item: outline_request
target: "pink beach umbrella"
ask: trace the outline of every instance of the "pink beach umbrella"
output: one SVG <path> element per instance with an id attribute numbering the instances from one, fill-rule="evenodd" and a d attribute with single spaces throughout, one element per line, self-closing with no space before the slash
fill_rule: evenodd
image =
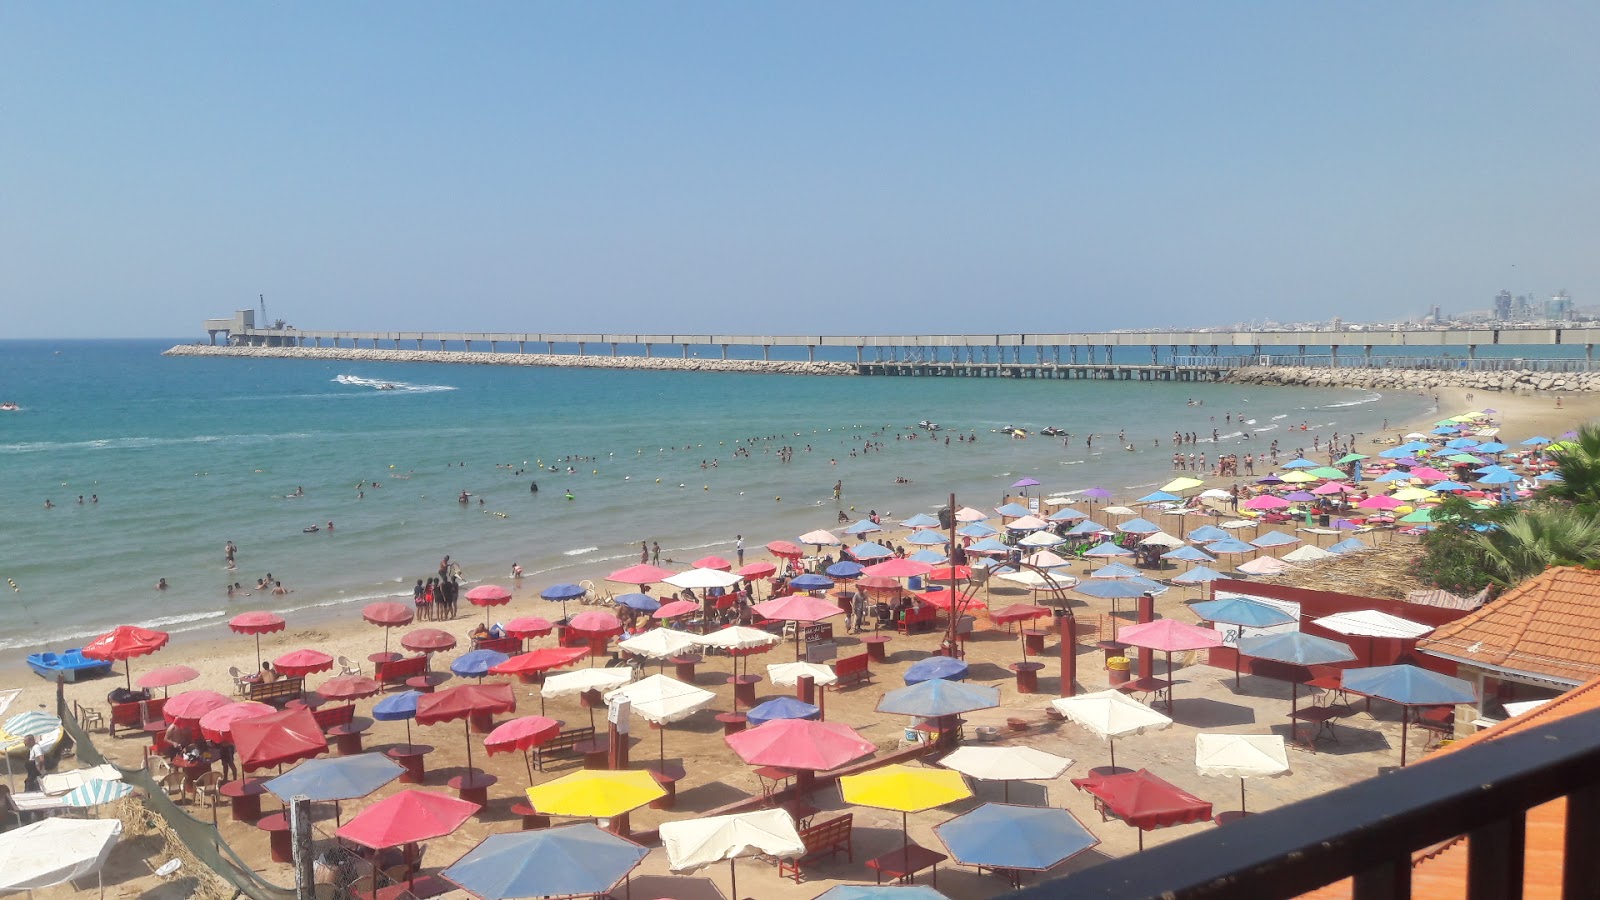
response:
<path id="1" fill-rule="evenodd" d="M 235 616 L 228 623 L 230 630 L 236 633 L 254 635 L 256 643 L 256 669 L 260 670 L 260 635 L 285 630 L 286 622 L 282 616 L 268 611 L 252 611 Z"/>
<path id="2" fill-rule="evenodd" d="M 533 781 L 533 771 L 527 755 L 529 750 L 541 745 L 559 733 L 561 725 L 559 721 L 541 716 L 525 716 L 509 720 L 497 726 L 484 740 L 486 752 L 491 756 L 501 752 L 522 751 L 531 788 Z"/>
<path id="3" fill-rule="evenodd" d="M 721 557 L 713 555 L 709 555 L 693 562 L 692 565 L 695 568 L 712 569 L 720 571 L 730 571 L 733 565 L 731 562 Z"/>
<path id="4" fill-rule="evenodd" d="M 612 572 L 606 576 L 606 580 L 622 584 L 639 585 L 658 583 L 673 575 L 672 571 L 648 564 L 639 564 Z"/>
<path id="5" fill-rule="evenodd" d="M 487 608 L 509 604 L 512 598 L 512 593 L 508 589 L 495 585 L 481 585 L 468 591 L 465 596 L 469 603 L 486 609 L 485 626 L 488 624 Z"/>
<path id="6" fill-rule="evenodd" d="M 196 724 L 206 714 L 214 710 L 234 704 L 234 700 L 217 692 L 206 690 L 190 690 L 171 697 L 163 707 L 162 713 L 165 720 L 170 723 L 182 721 Z"/>
<path id="7" fill-rule="evenodd" d="M 694 613 L 700 609 L 697 603 L 685 600 L 669 601 L 664 604 L 652 614 L 653 619 L 666 620 Z"/>
<path id="8" fill-rule="evenodd" d="M 149 671 L 136 680 L 136 685 L 142 688 L 162 687 L 164 691 L 171 686 L 191 681 L 199 677 L 199 671 L 184 665 L 171 665 L 162 667 Z"/>
<path id="9" fill-rule="evenodd" d="M 313 649 L 302 649 L 279 656 L 273 663 L 274 667 L 280 674 L 290 677 L 303 677 L 313 673 L 331 670 L 334 664 L 333 656 Z"/>
<path id="10" fill-rule="evenodd" d="M 1290 505 L 1289 501 L 1277 496 L 1269 494 L 1263 494 L 1246 501 L 1242 506 L 1246 509 L 1260 511 L 1282 509 Z"/>
<path id="11" fill-rule="evenodd" d="M 414 610 L 401 603 L 392 601 L 382 601 L 369 604 L 362 609 L 362 616 L 365 621 L 384 628 L 385 640 L 384 652 L 388 653 L 389 629 L 411 624 L 414 618 Z"/>
<path id="12" fill-rule="evenodd" d="M 1224 645 L 1216 631 L 1171 619 L 1159 619 L 1152 622 L 1122 627 L 1116 634 L 1116 641 L 1149 650 L 1160 650 L 1166 654 L 1168 679 L 1167 696 L 1168 714 L 1172 712 L 1171 653 L 1219 647 Z"/>
<path id="13" fill-rule="evenodd" d="M 275 708 L 267 704 L 255 701 L 242 701 L 219 707 L 208 712 L 200 718 L 199 725 L 202 735 L 208 740 L 219 743 L 232 742 L 231 729 L 235 722 L 272 714 L 278 712 Z"/>

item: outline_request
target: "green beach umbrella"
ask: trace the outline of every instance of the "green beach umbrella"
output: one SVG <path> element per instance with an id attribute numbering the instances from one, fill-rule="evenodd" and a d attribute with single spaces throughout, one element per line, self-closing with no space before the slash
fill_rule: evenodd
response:
<path id="1" fill-rule="evenodd" d="M 1399 521 L 1406 523 L 1428 523 L 1433 521 L 1431 514 L 1431 507 L 1421 507 L 1401 518 Z"/>
<path id="2" fill-rule="evenodd" d="M 1350 477 L 1346 472 L 1330 467 L 1325 466 L 1312 469 L 1307 473 L 1315 477 L 1326 480 L 1344 480 Z"/>
<path id="3" fill-rule="evenodd" d="M 1366 455 L 1354 453 L 1350 453 L 1337 460 L 1337 464 L 1342 464 L 1369 459 L 1370 457 Z"/>

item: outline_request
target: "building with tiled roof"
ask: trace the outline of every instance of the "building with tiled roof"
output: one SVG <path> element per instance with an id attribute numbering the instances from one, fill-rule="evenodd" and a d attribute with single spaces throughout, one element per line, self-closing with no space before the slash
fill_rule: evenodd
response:
<path id="1" fill-rule="evenodd" d="M 1557 900 L 1563 896 L 1562 879 L 1566 837 L 1566 798 L 1559 798 L 1528 810 L 1526 821 L 1523 874 L 1525 900 Z M 1470 838 L 1462 836 L 1413 855 L 1410 884 L 1412 900 L 1456 900 L 1467 895 Z M 1600 680 L 1596 680 L 1495 726 L 1441 747 L 1436 753 L 1461 752 L 1478 744 L 1552 723 L 1568 717 L 1600 708 Z M 1348 900 L 1352 895 L 1352 882 L 1347 879 L 1303 895 L 1301 900 Z M 1419 763 L 1425 767 L 1430 756 Z"/>
<path id="2" fill-rule="evenodd" d="M 1546 699 L 1600 677 L 1600 572 L 1573 567 L 1556 567 L 1523 582 L 1493 602 L 1460 619 L 1443 625 L 1416 645 L 1419 652 L 1457 663 L 1459 676 L 1478 682 L 1480 698 L 1479 725 L 1506 718 L 1501 705 L 1508 701 Z"/>

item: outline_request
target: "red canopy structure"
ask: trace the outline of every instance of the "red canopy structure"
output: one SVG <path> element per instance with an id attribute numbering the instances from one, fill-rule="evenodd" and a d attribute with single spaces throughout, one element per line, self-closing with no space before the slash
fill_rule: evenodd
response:
<path id="1" fill-rule="evenodd" d="M 353 702 L 358 699 L 374 696 L 381 692 L 383 686 L 377 681 L 368 677 L 357 675 L 347 675 L 328 679 L 319 686 L 317 693 L 328 700 L 340 700 Z"/>
<path id="2" fill-rule="evenodd" d="M 457 644 L 456 638 L 448 633 L 438 629 L 430 628 L 421 628 L 407 633 L 401 638 L 400 642 L 403 647 L 414 652 L 435 652 L 453 649 Z"/>
<path id="3" fill-rule="evenodd" d="M 236 703 L 231 698 L 209 690 L 190 690 L 171 697 L 163 707 L 162 713 L 165 720 L 170 723 L 182 721 L 190 723 L 198 723 L 204 715 L 215 710 Z"/>
<path id="4" fill-rule="evenodd" d="M 199 672 L 191 667 L 179 664 L 161 667 L 150 671 L 142 675 L 136 683 L 140 688 L 168 687 L 194 680 L 199 677 Z"/>
<path id="5" fill-rule="evenodd" d="M 239 755 L 239 764 L 245 772 L 282 765 L 300 760 L 313 758 L 326 751 L 327 745 L 321 729 L 309 709 L 299 708 L 233 722 L 230 731 Z"/>
<path id="6" fill-rule="evenodd" d="M 504 675 L 509 674 L 514 675 L 535 674 L 570 665 L 590 654 L 587 648 L 548 647 L 539 649 L 513 657 L 488 669 L 490 674 Z"/>
<path id="7" fill-rule="evenodd" d="M 737 574 L 748 579 L 769 577 L 775 574 L 777 570 L 777 566 L 771 562 L 757 561 L 748 564 L 738 569 Z"/>
<path id="8" fill-rule="evenodd" d="M 362 617 L 365 621 L 384 628 L 384 653 L 389 653 L 389 637 L 390 629 L 407 625 L 413 621 L 415 613 L 413 608 L 399 602 L 391 601 L 381 601 L 369 604 L 362 609 Z"/>
<path id="9" fill-rule="evenodd" d="M 1211 820 L 1213 806 L 1143 769 L 1134 772 L 1106 775 L 1091 774 L 1087 777 L 1072 779 L 1073 785 L 1097 798 L 1096 804 L 1139 829 L 1139 848 L 1143 849 L 1143 832 L 1159 828 Z"/>
<path id="10" fill-rule="evenodd" d="M 815 622 L 844 613 L 837 604 L 829 601 L 803 594 L 774 598 L 755 605 L 751 609 L 768 619 L 788 621 Z"/>
<path id="11" fill-rule="evenodd" d="M 824 771 L 833 769 L 875 752 L 876 747 L 852 728 L 841 723 L 796 719 L 773 719 L 757 727 L 725 736 L 726 743 L 747 763 L 758 766 L 776 766 L 797 770 Z"/>
<path id="12" fill-rule="evenodd" d="M 523 751 L 530 787 L 534 778 L 527 754 L 529 750 L 542 744 L 559 733 L 561 725 L 559 721 L 541 716 L 526 716 L 510 720 L 496 727 L 484 740 L 485 749 L 490 756 L 500 752 Z"/>
<path id="13" fill-rule="evenodd" d="M 429 725 L 461 719 L 467 739 L 467 769 L 473 769 L 469 719 L 475 715 L 487 716 L 516 711 L 516 700 L 511 685 L 502 683 L 480 683 L 461 685 L 419 697 L 415 719 L 419 725 Z"/>
<path id="14" fill-rule="evenodd" d="M 1116 641 L 1149 650 L 1158 650 L 1166 653 L 1167 667 L 1167 703 L 1169 715 L 1173 704 L 1171 686 L 1172 668 L 1171 653 L 1214 648 L 1223 646 L 1223 642 L 1215 631 L 1172 619 L 1159 619 L 1152 622 L 1123 627 L 1117 633 Z"/>
<path id="15" fill-rule="evenodd" d="M 375 850 L 428 840 L 452 833 L 480 809 L 479 805 L 442 794 L 407 788 L 369 806 L 336 831 L 337 836 Z"/>
<path id="16" fill-rule="evenodd" d="M 804 555 L 804 549 L 793 543 L 780 540 L 776 540 L 765 545 L 767 550 L 777 556 L 790 559 L 799 558 Z"/>
<path id="17" fill-rule="evenodd" d="M 654 619 L 665 620 L 697 612 L 700 607 L 695 602 L 684 600 L 678 600 L 665 603 L 651 615 Z"/>
<path id="18" fill-rule="evenodd" d="M 202 735 L 210 741 L 221 743 L 232 741 L 231 727 L 240 721 L 276 713 L 276 709 L 267 704 L 254 701 L 242 701 L 212 710 L 200 718 L 199 725 Z"/>
<path id="19" fill-rule="evenodd" d="M 135 657 L 151 654 L 165 646 L 170 637 L 168 633 L 127 625 L 121 625 L 111 631 L 101 635 L 82 647 L 83 656 L 93 659 L 115 661 L 125 661 Z M 125 665 L 125 674 L 131 691 L 131 671 Z"/>
<path id="20" fill-rule="evenodd" d="M 674 574 L 672 571 L 648 564 L 640 564 L 615 571 L 606 576 L 606 580 L 622 584 L 641 585 L 661 582 Z"/>
<path id="21" fill-rule="evenodd" d="M 513 619 L 503 627 L 507 636 L 522 640 L 541 637 L 550 634 L 553 630 L 553 624 L 544 618 L 532 616 L 526 616 Z"/>
<path id="22" fill-rule="evenodd" d="M 326 653 L 312 649 L 302 649 L 282 655 L 273 661 L 274 668 L 281 674 L 288 677 L 301 677 L 318 672 L 332 670 L 334 663 L 333 657 Z"/>
<path id="23" fill-rule="evenodd" d="M 952 603 L 952 595 L 955 603 L 959 603 L 962 610 L 987 609 L 986 603 L 974 595 L 963 592 L 953 593 L 947 589 L 942 591 L 927 591 L 915 594 L 918 599 L 936 608 L 946 611 L 950 610 Z"/>
<path id="24" fill-rule="evenodd" d="M 712 569 L 726 572 L 731 570 L 733 564 L 729 561 L 721 557 L 714 555 L 709 555 L 691 563 L 692 568 L 697 568 Z"/>
<path id="25" fill-rule="evenodd" d="M 963 581 L 971 578 L 972 570 L 970 566 L 962 565 L 942 566 L 935 567 L 927 573 L 927 580 L 937 583 L 948 584 L 952 576 L 952 568 L 955 580 Z"/>
<path id="26" fill-rule="evenodd" d="M 254 635 L 256 644 L 256 669 L 260 670 L 260 634 L 285 630 L 286 620 L 278 614 L 266 611 L 252 611 L 235 616 L 228 623 L 230 629 L 236 633 Z"/>
<path id="27" fill-rule="evenodd" d="M 1052 615 L 1051 609 L 1031 604 L 1013 604 L 1002 609 L 991 611 L 989 618 L 991 622 L 998 624 L 1008 624 L 1026 621 Z"/>

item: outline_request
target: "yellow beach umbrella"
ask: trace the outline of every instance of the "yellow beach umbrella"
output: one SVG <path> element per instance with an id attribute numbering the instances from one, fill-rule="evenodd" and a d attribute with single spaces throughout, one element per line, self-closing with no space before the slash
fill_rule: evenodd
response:
<path id="1" fill-rule="evenodd" d="M 614 818 L 664 796 L 665 792 L 649 772 L 640 770 L 582 770 L 527 789 L 526 793 L 532 806 L 545 814 L 577 817 Z"/>
<path id="2" fill-rule="evenodd" d="M 1400 489 L 1394 492 L 1390 495 L 1398 500 L 1407 502 L 1430 499 L 1435 497 L 1435 492 L 1424 488 L 1412 486 Z"/>
<path id="3" fill-rule="evenodd" d="M 915 768 L 899 764 L 885 766 L 862 774 L 839 777 L 842 798 L 845 803 L 902 812 L 903 845 L 909 846 L 907 814 L 933 808 L 973 796 L 960 772 L 951 770 Z"/>
<path id="4" fill-rule="evenodd" d="M 1170 493 L 1180 493 L 1183 491 L 1202 486 L 1204 483 L 1202 480 L 1190 477 L 1179 477 L 1163 485 L 1159 490 Z"/>
<path id="5" fill-rule="evenodd" d="M 1312 475 L 1305 471 L 1297 469 L 1287 472 L 1280 476 L 1280 480 L 1286 483 L 1299 484 L 1311 482 L 1319 480 L 1316 476 Z"/>

